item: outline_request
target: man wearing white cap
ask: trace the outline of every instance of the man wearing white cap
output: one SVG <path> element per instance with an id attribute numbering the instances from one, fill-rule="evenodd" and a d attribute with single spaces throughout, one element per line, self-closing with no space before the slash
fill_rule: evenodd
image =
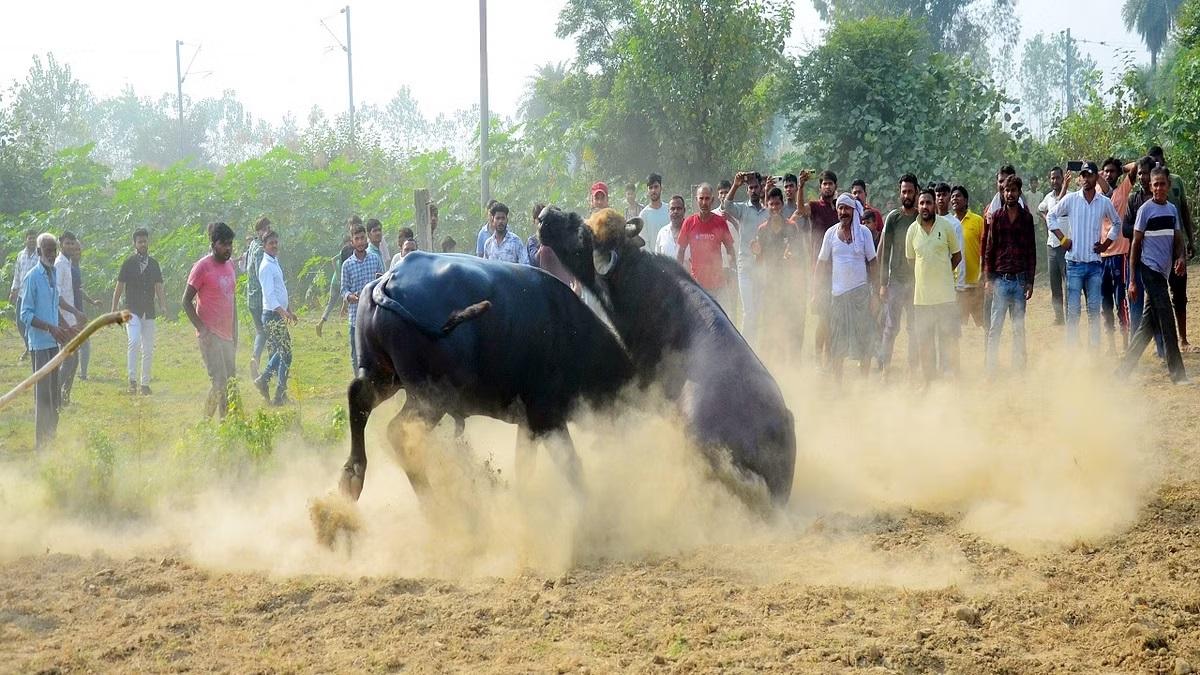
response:
<path id="1" fill-rule="evenodd" d="M 1086 298 L 1091 348 L 1099 348 L 1101 340 L 1100 317 L 1102 298 L 1103 263 L 1100 256 L 1119 235 L 1118 224 L 1121 220 L 1110 200 L 1096 190 L 1098 169 L 1094 162 L 1084 161 L 1079 173 L 1083 189 L 1068 193 L 1056 206 L 1053 213 L 1059 222 L 1068 221 L 1072 236 L 1068 240 L 1060 228 L 1051 231 L 1060 241 L 1067 239 L 1061 246 L 1066 250 L 1067 276 L 1066 311 L 1066 337 L 1069 345 L 1074 345 L 1077 341 L 1081 310 L 1081 292 Z M 1111 224 L 1108 232 L 1102 232 L 1102 223 L 1106 217 Z"/>
<path id="2" fill-rule="evenodd" d="M 849 193 L 844 193 L 835 201 L 839 222 L 828 228 L 824 235 L 816 263 L 818 278 L 831 278 L 830 331 L 827 363 L 833 376 L 840 378 L 845 357 L 859 360 L 864 375 L 869 371 L 875 340 L 874 306 L 876 297 L 872 290 L 877 284 L 876 252 L 872 232 L 861 224 L 862 204 Z"/>

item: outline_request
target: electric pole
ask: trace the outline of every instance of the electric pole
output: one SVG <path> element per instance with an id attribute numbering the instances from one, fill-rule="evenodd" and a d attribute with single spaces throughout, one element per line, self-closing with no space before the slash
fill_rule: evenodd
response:
<path id="1" fill-rule="evenodd" d="M 1065 81 L 1064 86 L 1066 93 L 1066 113 L 1068 117 L 1073 113 L 1074 105 L 1074 84 L 1073 80 L 1074 70 L 1073 56 L 1074 46 L 1070 28 L 1065 30 L 1066 41 L 1065 52 Z"/>
<path id="2" fill-rule="evenodd" d="M 184 127 L 182 89 L 183 77 L 181 66 L 181 59 L 180 48 L 183 44 L 181 40 L 176 40 L 175 49 L 176 53 L 177 75 L 177 101 L 179 136 L 179 157 L 181 161 L 184 157 L 184 139 L 185 138 Z"/>
<path id="3" fill-rule="evenodd" d="M 487 47 L 487 0 L 479 0 L 480 60 L 480 157 L 481 179 L 481 205 L 485 206 L 490 198 L 488 155 L 488 130 L 489 124 L 488 101 L 488 70 Z"/>
<path id="4" fill-rule="evenodd" d="M 355 109 L 353 89 L 352 51 L 351 32 L 351 23 L 350 6 L 348 5 L 341 10 L 345 15 L 346 19 L 346 43 L 344 47 L 347 57 L 349 112 L 350 138 L 350 145 L 351 153 L 353 154 L 355 139 Z"/>

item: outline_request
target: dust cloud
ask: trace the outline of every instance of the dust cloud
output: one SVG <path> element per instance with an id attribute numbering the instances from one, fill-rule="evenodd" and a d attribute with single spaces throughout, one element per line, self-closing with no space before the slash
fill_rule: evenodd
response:
<path id="1" fill-rule="evenodd" d="M 0 467 L 0 558 L 54 552 L 158 555 L 172 550 L 209 569 L 276 574 L 392 575 L 470 578 L 535 573 L 553 575 L 605 561 L 631 562 L 679 555 L 684 561 L 759 580 L 913 588 L 968 587 L 974 579 L 954 530 L 1027 554 L 1102 540 L 1131 526 L 1161 477 L 1160 458 L 1141 427 L 1146 413 L 1114 399 L 1115 382 L 1085 365 L 1043 365 L 1032 379 L 941 384 L 921 393 L 909 386 L 856 382 L 853 376 L 837 388 L 807 367 L 783 375 L 782 386 L 796 419 L 799 444 L 792 504 L 770 521 L 750 511 L 715 480 L 672 420 L 640 412 L 650 406 L 639 404 L 617 418 L 585 413 L 571 428 L 583 464 L 583 491 L 575 491 L 543 447 L 529 481 L 517 487 L 511 473 L 516 427 L 485 419 L 471 419 L 463 442 L 455 441 L 446 422 L 419 442 L 435 495 L 420 503 L 383 437 L 398 404 L 390 401 L 375 412 L 368 427 L 369 468 L 362 499 L 353 509 L 357 532 L 337 539 L 331 549 L 318 543 L 308 512 L 315 500 L 328 500 L 345 456 L 343 448 L 312 449 L 294 441 L 281 444 L 271 468 L 240 479 L 216 479 L 193 493 L 164 499 L 151 512 L 135 518 L 84 519 L 49 510 L 29 467 Z M 882 550 L 870 540 L 879 519 L 931 513 L 951 524 L 908 549 Z"/>

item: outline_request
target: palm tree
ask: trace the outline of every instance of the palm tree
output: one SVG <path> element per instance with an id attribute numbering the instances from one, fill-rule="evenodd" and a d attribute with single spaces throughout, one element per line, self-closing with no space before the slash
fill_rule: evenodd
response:
<path id="1" fill-rule="evenodd" d="M 1182 0 L 1125 0 L 1122 13 L 1126 28 L 1139 34 L 1151 54 L 1151 73 L 1156 72 L 1158 55 L 1164 47 L 1171 27 Z"/>
<path id="2" fill-rule="evenodd" d="M 518 117 L 526 122 L 537 121 L 546 116 L 551 111 L 553 95 L 567 77 L 567 64 L 562 61 L 557 63 L 546 63 L 538 66 L 536 73 L 528 78 L 526 84 L 524 92 L 518 104 Z"/>

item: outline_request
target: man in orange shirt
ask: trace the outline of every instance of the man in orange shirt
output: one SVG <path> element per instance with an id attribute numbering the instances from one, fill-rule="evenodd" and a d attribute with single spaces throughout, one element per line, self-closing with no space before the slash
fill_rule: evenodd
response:
<path id="1" fill-rule="evenodd" d="M 677 241 L 679 247 L 675 257 L 681 266 L 687 263 L 693 276 L 728 312 L 730 307 L 727 281 L 722 267 L 721 250 L 723 245 L 729 256 L 731 269 L 737 269 L 736 255 L 733 236 L 724 217 L 712 211 L 713 194 L 709 183 L 701 183 L 696 190 L 696 199 L 699 211 L 684 220 Z M 690 261 L 686 261 L 687 253 L 690 249 L 691 253 Z"/>

